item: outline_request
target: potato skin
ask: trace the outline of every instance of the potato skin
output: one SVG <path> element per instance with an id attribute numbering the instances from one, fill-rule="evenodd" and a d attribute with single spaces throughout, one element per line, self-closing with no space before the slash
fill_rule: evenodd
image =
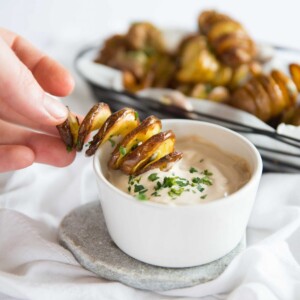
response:
<path id="1" fill-rule="evenodd" d="M 129 175 L 133 175 L 150 162 L 152 156 L 159 147 L 165 144 L 170 143 L 169 149 L 165 150 L 169 152 L 164 155 L 173 152 L 174 148 L 175 139 L 175 135 L 172 130 L 167 130 L 169 131 L 159 133 L 153 136 L 141 145 L 139 146 L 126 156 L 120 166 L 120 170 Z"/>
<path id="2" fill-rule="evenodd" d="M 81 151 L 83 147 L 84 142 L 88 134 L 93 131 L 100 128 L 106 120 L 111 114 L 111 112 L 109 106 L 105 103 L 98 103 L 93 106 L 85 117 L 80 126 L 78 132 L 78 139 L 76 145 L 76 149 L 77 151 Z"/>
<path id="3" fill-rule="evenodd" d="M 61 137 L 66 146 L 68 151 L 71 151 L 76 145 L 78 137 L 78 133 L 79 123 L 78 117 L 73 114 L 67 106 L 68 112 L 68 116 L 66 120 L 63 123 L 56 126 Z"/>
<path id="4" fill-rule="evenodd" d="M 277 117 L 287 109 L 295 106 L 298 93 L 297 88 L 293 80 L 279 70 L 274 70 L 268 75 L 260 74 L 252 78 L 244 85 L 233 92 L 230 98 L 229 104 L 235 107 L 246 111 L 256 116 L 262 120 L 267 122 L 273 118 Z"/>
<path id="5" fill-rule="evenodd" d="M 60 136 L 62 139 L 68 150 L 73 148 L 73 137 L 71 132 L 70 125 L 68 118 L 63 122 L 63 123 L 56 126 L 60 135 Z"/>
<path id="6" fill-rule="evenodd" d="M 180 160 L 183 156 L 183 154 L 184 153 L 175 151 L 171 153 L 164 156 L 158 160 L 152 163 L 150 163 L 145 166 L 141 169 L 135 173 L 135 175 L 139 175 L 148 171 L 159 168 L 162 171 L 168 171 L 173 165 L 175 163 Z"/>
<path id="7" fill-rule="evenodd" d="M 300 65 L 295 63 L 289 65 L 289 70 L 292 77 L 292 79 L 295 84 L 297 88 L 298 92 L 300 92 Z"/>
<path id="8" fill-rule="evenodd" d="M 118 169 L 120 165 L 125 157 L 119 151 L 120 147 L 126 148 L 126 153 L 129 153 L 136 144 L 140 142 L 144 142 L 152 136 L 160 132 L 162 127 L 160 120 L 154 116 L 149 116 L 137 127 L 127 134 L 121 142 L 117 146 L 112 153 L 111 158 L 108 163 L 108 166 L 113 169 Z"/>
<path id="9" fill-rule="evenodd" d="M 125 136 L 127 134 L 139 125 L 140 121 L 137 117 L 137 112 L 130 108 L 124 108 L 112 114 L 105 122 L 93 138 L 89 147 L 86 152 L 86 156 L 91 156 L 95 153 L 99 146 L 110 138 L 114 135 L 120 135 L 120 134 Z"/>
<path id="10" fill-rule="evenodd" d="M 207 37 L 210 45 L 217 56 L 224 64 L 235 68 L 243 64 L 247 64 L 254 60 L 256 53 L 256 49 L 254 41 L 250 37 L 244 28 L 240 23 L 228 16 L 212 10 L 207 11 L 203 11 L 200 15 L 198 19 L 199 30 Z"/>

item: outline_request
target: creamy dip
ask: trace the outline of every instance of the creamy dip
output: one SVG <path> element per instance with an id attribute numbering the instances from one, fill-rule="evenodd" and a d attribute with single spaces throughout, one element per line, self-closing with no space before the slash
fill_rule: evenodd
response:
<path id="1" fill-rule="evenodd" d="M 183 151 L 183 157 L 179 162 L 175 163 L 169 171 L 163 172 L 158 169 L 154 169 L 135 177 L 126 175 L 120 171 L 107 170 L 107 179 L 115 186 L 121 190 L 132 195 L 140 200 L 149 200 L 155 202 L 174 205 L 184 205 L 201 203 L 225 197 L 236 191 L 248 182 L 250 178 L 250 171 L 247 162 L 243 159 L 237 156 L 227 153 L 216 146 L 195 136 L 190 136 L 176 141 L 176 151 Z"/>

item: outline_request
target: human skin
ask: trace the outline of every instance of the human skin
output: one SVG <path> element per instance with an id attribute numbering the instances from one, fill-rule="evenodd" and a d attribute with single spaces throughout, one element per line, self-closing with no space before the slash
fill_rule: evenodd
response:
<path id="1" fill-rule="evenodd" d="M 55 126 L 63 122 L 67 117 L 67 110 L 65 106 L 47 94 L 63 97 L 71 93 L 75 84 L 69 72 L 58 63 L 40 51 L 19 35 L 0 27 L 0 173 L 28 167 L 35 162 L 48 164 L 60 167 L 69 165 L 75 159 L 75 151 L 67 152 L 65 146 L 59 137 Z"/>

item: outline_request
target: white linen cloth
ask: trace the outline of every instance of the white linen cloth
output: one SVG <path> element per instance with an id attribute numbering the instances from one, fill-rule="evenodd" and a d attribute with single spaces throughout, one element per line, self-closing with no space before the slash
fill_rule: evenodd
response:
<path id="1" fill-rule="evenodd" d="M 56 299 L 71 300 L 82 299 L 144 299 L 148 300 L 168 299 L 172 296 L 179 296 L 181 300 L 190 297 L 202 297 L 206 300 L 219 299 L 242 300 L 258 299 L 267 300 L 289 300 L 300 299 L 300 196 L 299 191 L 300 175 L 267 174 L 263 176 L 247 232 L 248 248 L 235 258 L 220 277 L 208 283 L 192 287 L 159 294 L 134 289 L 117 282 L 112 282 L 99 278 L 79 265 L 70 252 L 57 244 L 57 229 L 62 218 L 72 209 L 87 202 L 98 199 L 91 159 L 79 155 L 71 166 L 61 169 L 38 164 L 26 169 L 0 176 L 0 299 Z"/>

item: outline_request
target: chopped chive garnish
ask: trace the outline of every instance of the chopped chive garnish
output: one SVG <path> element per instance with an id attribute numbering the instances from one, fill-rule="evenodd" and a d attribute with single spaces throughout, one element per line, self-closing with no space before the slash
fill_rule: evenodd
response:
<path id="1" fill-rule="evenodd" d="M 197 184 L 201 182 L 201 178 L 197 177 L 193 177 L 195 178 L 192 178 L 192 182 L 196 184 Z"/>
<path id="2" fill-rule="evenodd" d="M 160 197 L 162 195 L 159 195 L 157 191 L 156 191 L 152 193 L 151 196 Z"/>
<path id="3" fill-rule="evenodd" d="M 133 180 L 134 176 L 133 175 L 129 175 L 128 182 L 129 183 Z"/>
<path id="4" fill-rule="evenodd" d="M 112 138 L 109 138 L 109 142 L 111 143 L 111 147 L 114 147 L 116 143 Z"/>
<path id="5" fill-rule="evenodd" d="M 204 195 L 199 198 L 204 199 L 207 197 L 207 194 Z"/>
<path id="6" fill-rule="evenodd" d="M 198 191 L 203 192 L 204 190 L 204 188 L 200 185 L 197 186 Z"/>
<path id="7" fill-rule="evenodd" d="M 72 146 L 66 146 L 66 148 L 67 152 L 71 152 L 73 150 Z"/>
<path id="8" fill-rule="evenodd" d="M 136 195 L 136 197 L 137 199 L 142 201 L 147 200 L 147 195 L 146 197 L 145 193 L 140 193 Z"/>
<path id="9" fill-rule="evenodd" d="M 125 156 L 127 152 L 125 147 L 121 146 L 120 145 L 119 151 L 122 156 Z"/>
<path id="10" fill-rule="evenodd" d="M 160 178 L 157 176 L 157 173 L 153 173 L 148 176 L 148 180 L 152 181 L 152 182 Z"/>
<path id="11" fill-rule="evenodd" d="M 211 186 L 212 184 L 212 183 L 211 179 L 207 178 L 208 177 L 204 177 L 202 178 L 201 179 L 201 183 L 205 184 L 206 185 Z"/>
<path id="12" fill-rule="evenodd" d="M 193 167 L 192 166 L 189 170 L 190 173 L 195 173 L 199 171 Z"/>
<path id="13" fill-rule="evenodd" d="M 134 112 L 135 116 L 135 120 L 137 120 L 139 117 L 139 115 L 137 111 Z"/>
<path id="14" fill-rule="evenodd" d="M 136 185 L 138 184 L 134 185 L 134 191 L 135 193 L 139 192 L 146 189 L 145 188 L 143 185 Z"/>
<path id="15" fill-rule="evenodd" d="M 201 163 L 205 160 L 203 158 L 199 161 Z"/>
<path id="16" fill-rule="evenodd" d="M 212 176 L 213 174 L 213 173 L 208 171 L 206 168 L 203 172 L 200 173 L 203 174 L 206 176 Z"/>

